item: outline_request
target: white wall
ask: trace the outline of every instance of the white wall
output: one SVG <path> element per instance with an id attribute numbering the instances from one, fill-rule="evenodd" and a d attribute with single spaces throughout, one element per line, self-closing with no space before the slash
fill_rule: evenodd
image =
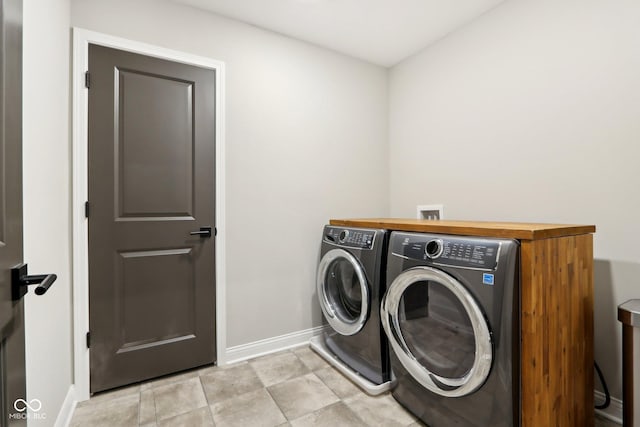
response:
<path id="1" fill-rule="evenodd" d="M 31 274 L 56 273 L 59 279 L 44 296 L 36 296 L 33 290 L 25 297 L 27 399 L 39 399 L 43 405 L 38 415 L 46 414 L 46 419 L 30 420 L 29 425 L 43 426 L 53 425 L 73 381 L 72 370 L 71 276 L 70 271 L 71 232 L 70 225 L 70 141 L 69 137 L 70 107 L 69 81 L 70 47 L 70 0 L 24 0 L 23 65 L 24 247 L 24 258 Z"/>
<path id="2" fill-rule="evenodd" d="M 638 185 L 640 181 L 640 4 L 636 1 L 512 0 L 390 70 L 390 195 L 392 216 L 414 217 L 417 204 L 443 203 L 447 219 L 504 220 L 596 224 L 595 247 L 595 295 L 596 359 L 603 369 L 613 395 L 621 398 L 620 330 L 615 307 L 629 298 L 640 298 L 640 233 Z"/>
<path id="3" fill-rule="evenodd" d="M 322 226 L 332 217 L 384 215 L 388 213 L 387 114 L 387 70 L 311 45 L 188 7 L 157 0 L 73 0 L 71 25 L 208 57 L 226 62 L 226 206 L 226 232 L 228 346 L 235 346 L 321 325 L 321 315 L 314 299 L 314 279 Z"/>

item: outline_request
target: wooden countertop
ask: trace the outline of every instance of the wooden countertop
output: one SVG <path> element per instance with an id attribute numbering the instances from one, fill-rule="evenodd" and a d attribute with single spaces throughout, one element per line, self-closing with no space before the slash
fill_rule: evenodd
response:
<path id="1" fill-rule="evenodd" d="M 557 237 L 594 233 L 596 229 L 595 225 L 548 224 L 538 223 L 492 222 L 473 221 L 425 220 L 394 218 L 364 218 L 360 219 L 331 219 L 329 224 L 339 226 L 373 228 L 402 231 L 428 232 L 435 233 L 459 235 L 510 238 L 524 240 L 536 240 Z"/>

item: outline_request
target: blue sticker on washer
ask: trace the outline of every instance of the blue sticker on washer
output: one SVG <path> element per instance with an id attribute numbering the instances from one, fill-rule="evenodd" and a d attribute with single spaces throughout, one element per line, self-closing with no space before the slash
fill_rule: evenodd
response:
<path id="1" fill-rule="evenodd" d="M 494 285 L 494 274 L 484 273 L 483 274 L 483 284 L 490 285 Z"/>

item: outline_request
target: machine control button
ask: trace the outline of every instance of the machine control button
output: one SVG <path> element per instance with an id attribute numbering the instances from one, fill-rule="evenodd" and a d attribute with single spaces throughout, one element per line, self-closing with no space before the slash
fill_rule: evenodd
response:
<path id="1" fill-rule="evenodd" d="M 432 259 L 436 259 L 442 254 L 443 250 L 443 243 L 441 239 L 433 239 L 428 242 L 425 246 L 425 253 L 428 258 Z"/>
<path id="2" fill-rule="evenodd" d="M 455 236 L 434 236 L 416 234 L 394 240 L 394 246 L 390 248 L 391 252 L 409 259 L 422 261 L 431 260 L 434 265 L 492 271 L 497 267 L 501 244 L 502 242 L 496 239 L 472 238 L 466 238 Z"/>
<path id="3" fill-rule="evenodd" d="M 336 244 L 336 245 L 346 247 L 357 249 L 364 249 L 368 250 L 373 248 L 376 235 L 367 231 L 362 231 L 355 229 L 332 228 L 327 232 L 326 230 L 323 241 Z"/>

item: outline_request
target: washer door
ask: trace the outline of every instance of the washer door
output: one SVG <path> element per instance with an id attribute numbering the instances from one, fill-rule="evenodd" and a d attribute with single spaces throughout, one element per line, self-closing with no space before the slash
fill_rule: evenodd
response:
<path id="1" fill-rule="evenodd" d="M 381 303 L 381 320 L 393 351 L 403 366 L 422 386 L 439 395 L 451 397 L 460 397 L 474 392 L 485 382 L 490 372 L 493 356 L 491 336 L 488 325 L 480 308 L 473 297 L 459 281 L 442 271 L 429 267 L 418 267 L 402 272 L 391 284 Z"/>
<path id="2" fill-rule="evenodd" d="M 362 329 L 368 318 L 370 297 L 369 290 L 364 270 L 354 256 L 342 249 L 332 249 L 324 255 L 319 264 L 317 275 L 317 292 L 321 308 L 329 324 L 334 330 L 343 335 L 354 335 Z"/>

